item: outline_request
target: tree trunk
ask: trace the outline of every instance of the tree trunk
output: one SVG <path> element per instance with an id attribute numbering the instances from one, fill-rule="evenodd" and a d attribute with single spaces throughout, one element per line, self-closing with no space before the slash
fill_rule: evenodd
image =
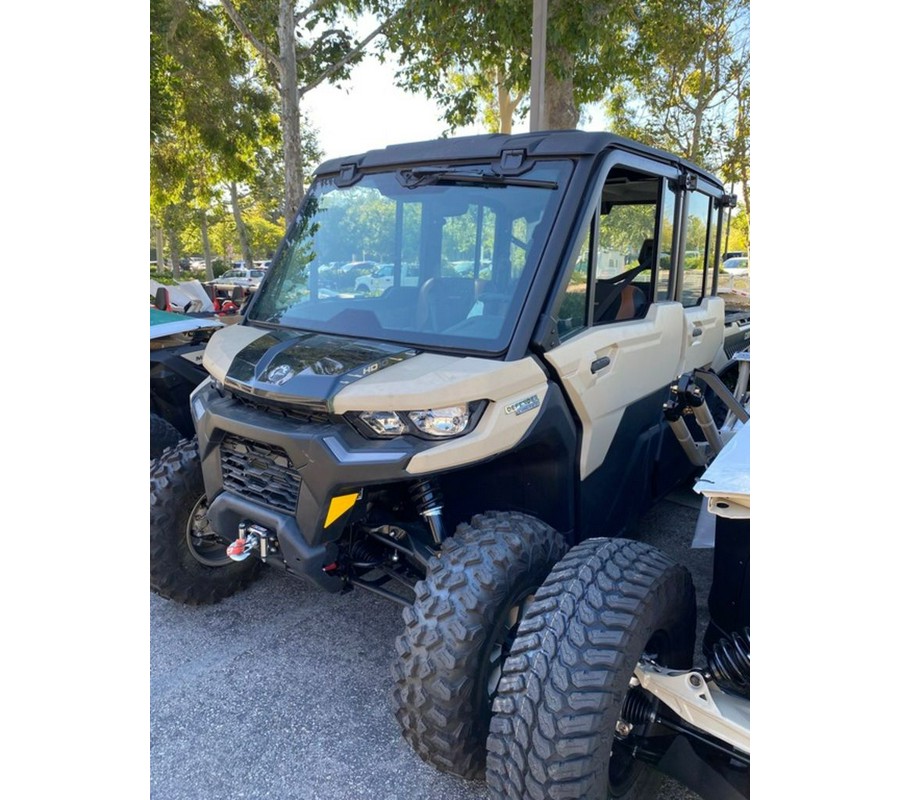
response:
<path id="1" fill-rule="evenodd" d="M 172 227 L 169 227 L 167 232 L 170 246 L 170 257 L 172 262 L 173 272 L 173 276 L 176 281 L 181 278 L 180 255 L 180 250 L 177 235 Z"/>
<path id="2" fill-rule="evenodd" d="M 240 242 L 244 267 L 248 269 L 252 268 L 253 264 L 253 258 L 250 246 L 248 231 L 243 221 L 240 209 L 238 193 L 236 184 L 233 181 L 230 185 L 230 194 L 233 214 Z"/>
<path id="3" fill-rule="evenodd" d="M 285 176 L 285 200 L 284 217 L 286 230 L 290 227 L 299 209 L 302 197 L 304 177 L 303 172 L 302 140 L 300 122 L 298 81 L 297 76 L 294 0 L 280 0 L 278 25 L 279 59 L 282 67 L 280 88 L 281 114 Z"/>
<path id="4" fill-rule="evenodd" d="M 161 274 L 164 270 L 165 266 L 164 249 L 164 233 L 162 227 L 158 226 L 156 229 L 156 240 L 157 262 L 157 271 Z"/>
<path id="5" fill-rule="evenodd" d="M 208 231 L 208 222 L 205 209 L 200 212 L 200 226 L 205 264 L 206 280 L 213 280 L 215 276 L 212 265 L 212 259 Z"/>
<path id="6" fill-rule="evenodd" d="M 500 123 L 500 128 L 499 132 L 503 134 L 511 134 L 512 130 L 512 117 L 517 104 L 512 99 L 509 91 L 505 84 L 505 75 L 503 69 L 497 68 L 496 75 L 499 119 Z"/>
<path id="7" fill-rule="evenodd" d="M 577 128 L 580 116 L 580 110 L 575 102 L 572 76 L 574 68 L 574 56 L 571 52 L 555 46 L 552 50 L 548 49 L 548 65 L 553 64 L 555 68 L 548 68 L 546 74 L 544 99 L 547 128 L 553 130 Z M 559 70 L 560 77 L 555 73 Z"/>

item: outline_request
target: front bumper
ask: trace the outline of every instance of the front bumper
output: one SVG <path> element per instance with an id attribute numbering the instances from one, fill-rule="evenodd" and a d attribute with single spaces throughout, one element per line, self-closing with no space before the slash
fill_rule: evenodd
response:
<path id="1" fill-rule="evenodd" d="M 405 469 L 413 455 L 434 445 L 430 442 L 408 439 L 379 441 L 366 439 L 340 418 L 317 408 L 307 419 L 268 410 L 258 403 L 248 404 L 207 380 L 192 394 L 191 407 L 198 438 L 204 482 L 209 504 L 208 515 L 213 528 L 227 538 L 237 538 L 240 521 L 249 520 L 274 532 L 278 540 L 278 553 L 269 560 L 280 559 L 287 571 L 304 576 L 332 592 L 341 588 L 341 580 L 323 573 L 323 567 L 333 561 L 338 553 L 335 543 L 343 531 L 346 514 L 328 517 L 332 499 L 361 491 L 366 486 L 412 479 Z"/>

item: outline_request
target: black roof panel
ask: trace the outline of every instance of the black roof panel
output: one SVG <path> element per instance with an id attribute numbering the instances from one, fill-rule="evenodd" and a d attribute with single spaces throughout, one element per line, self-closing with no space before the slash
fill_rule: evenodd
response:
<path id="1" fill-rule="evenodd" d="M 517 134 L 487 134 L 391 145 L 385 148 L 340 158 L 331 159 L 321 164 L 314 174 L 319 175 L 339 172 L 341 166 L 352 163 L 361 169 L 368 169 L 400 165 L 455 161 L 497 160 L 503 150 L 524 148 L 530 157 L 595 155 L 614 145 L 672 163 L 680 164 L 720 185 L 720 181 L 701 168 L 671 154 L 607 132 L 592 132 L 576 130 L 563 130 Z"/>

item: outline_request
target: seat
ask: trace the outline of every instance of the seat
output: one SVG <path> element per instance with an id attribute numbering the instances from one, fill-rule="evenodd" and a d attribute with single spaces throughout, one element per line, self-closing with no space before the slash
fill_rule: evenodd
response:
<path id="1" fill-rule="evenodd" d="M 618 299 L 618 307 L 615 311 L 614 319 L 617 321 L 637 318 L 643 311 L 647 304 L 646 300 L 646 296 L 642 290 L 632 285 L 626 285 L 622 291 Z"/>
<path id="2" fill-rule="evenodd" d="M 631 282 L 639 275 L 652 267 L 654 258 L 654 239 L 644 239 L 638 257 L 638 265 L 614 278 L 597 280 L 595 284 L 594 323 L 629 320 L 642 317 L 648 304 L 647 295 Z"/>
<path id="3" fill-rule="evenodd" d="M 416 319 L 416 328 L 422 330 L 441 331 L 465 319 L 474 305 L 476 298 L 476 282 L 470 278 L 447 278 L 441 277 L 426 279 L 419 292 Z"/>
<path id="4" fill-rule="evenodd" d="M 154 307 L 159 310 L 166 311 L 171 311 L 171 303 L 168 290 L 163 285 L 157 288 L 154 300 Z"/>

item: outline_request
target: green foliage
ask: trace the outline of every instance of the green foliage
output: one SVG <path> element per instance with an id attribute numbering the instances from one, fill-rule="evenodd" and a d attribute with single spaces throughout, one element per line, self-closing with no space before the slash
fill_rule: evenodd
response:
<path id="1" fill-rule="evenodd" d="M 176 96 L 178 91 L 177 78 L 177 62 L 166 52 L 164 44 L 165 33 L 170 23 L 170 17 L 167 0 L 150 0 L 150 131 L 151 141 L 170 125 L 175 115 Z"/>
<path id="2" fill-rule="evenodd" d="M 259 254 L 274 252 L 283 233 L 284 176 L 277 94 L 268 81 L 265 67 L 226 18 L 220 6 L 200 0 L 151 0 L 151 215 L 154 227 L 165 228 L 187 253 L 203 253 L 199 217 L 207 217 L 212 251 L 228 265 L 240 253 L 240 245 L 227 196 L 227 184 L 238 183 L 241 207 L 252 247 Z M 316 136 L 304 122 L 304 158 L 317 161 L 321 156 Z M 261 11 L 267 3 L 254 4 Z"/>
<path id="3" fill-rule="evenodd" d="M 607 111 L 615 131 L 634 139 L 678 154 L 712 171 L 735 172 L 740 158 L 749 159 L 749 116 L 740 109 L 749 103 L 749 0 L 643 0 L 629 47 L 631 77 L 614 88 L 607 101 Z"/>
<path id="4" fill-rule="evenodd" d="M 532 0 L 409 0 L 388 33 L 385 47 L 397 53 L 400 66 L 397 76 L 398 84 L 411 91 L 420 91 L 438 103 L 451 130 L 476 121 L 480 114 L 491 129 L 499 128 L 498 91 L 499 85 L 512 95 L 517 115 L 523 115 L 527 109 L 517 101 L 530 90 Z M 635 3 L 618 0 L 550 0 L 547 41 L 547 70 L 555 75 L 573 79 L 575 103 L 580 104 L 601 99 L 610 85 L 627 70 L 626 53 L 627 23 Z"/>
<path id="5" fill-rule="evenodd" d="M 725 228 L 723 228 L 723 250 L 732 251 L 740 251 L 749 252 L 750 246 L 749 216 L 744 209 L 739 206 L 738 208 L 733 210 L 728 230 L 727 247 L 725 237 Z"/>
<path id="6" fill-rule="evenodd" d="M 699 270 L 703 268 L 704 260 L 703 256 L 685 256 L 684 265 L 685 270 Z"/>
<path id="7" fill-rule="evenodd" d="M 571 320 L 574 325 L 584 325 L 586 306 L 586 290 L 571 289 L 571 283 L 569 288 L 563 297 L 557 317 L 560 320 L 564 319 Z"/>

